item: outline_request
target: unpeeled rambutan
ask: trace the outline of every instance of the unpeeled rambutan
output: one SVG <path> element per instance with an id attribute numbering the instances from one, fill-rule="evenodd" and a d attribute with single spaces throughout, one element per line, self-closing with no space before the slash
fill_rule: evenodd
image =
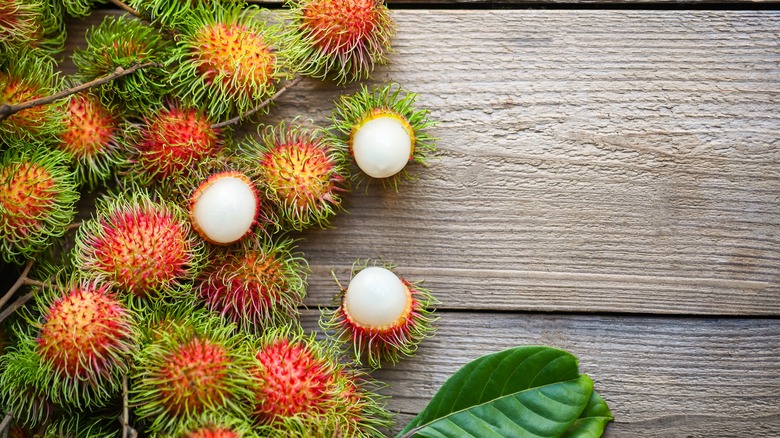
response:
<path id="1" fill-rule="evenodd" d="M 135 150 L 129 175 L 147 184 L 153 182 L 165 183 L 174 178 L 187 177 L 194 167 L 201 161 L 215 157 L 223 145 L 220 129 L 212 128 L 210 120 L 200 111 L 195 108 L 172 104 L 146 117 L 132 145 Z"/>
<path id="2" fill-rule="evenodd" d="M 270 126 L 265 129 L 259 141 L 250 140 L 243 147 L 244 157 L 257 167 L 258 177 L 266 191 L 266 196 L 271 202 L 278 213 L 284 227 L 296 230 L 302 230 L 316 224 L 324 228 L 339 209 L 342 201 L 341 196 L 349 177 L 346 150 L 338 147 L 320 130 L 293 126 L 288 127 L 282 123 L 277 126 Z"/>
<path id="3" fill-rule="evenodd" d="M 32 429 L 45 424 L 56 414 L 57 407 L 49 397 L 49 388 L 41 385 L 41 380 L 38 376 L 41 369 L 40 357 L 34 353 L 35 344 L 33 339 L 23 328 L 17 328 L 21 338 L 15 347 L 0 358 L 0 401 L 0 405 L 7 414 L 11 414 L 16 424 L 23 428 Z"/>
<path id="4" fill-rule="evenodd" d="M 249 331 L 260 331 L 274 325 L 284 324 L 298 315 L 297 307 L 302 303 L 306 289 L 305 260 L 299 255 L 293 253 L 295 241 L 288 239 L 275 243 L 268 238 L 255 238 L 236 248 L 218 253 L 208 261 L 195 283 L 195 289 L 208 308 Z"/>
<path id="5" fill-rule="evenodd" d="M 179 45 L 175 61 L 179 65 L 171 77 L 171 81 L 178 84 L 177 91 L 188 102 L 207 109 L 209 117 L 222 120 L 245 113 L 273 94 L 276 82 L 287 76 L 283 68 L 284 56 L 276 48 L 273 29 L 263 22 L 256 7 L 242 8 L 240 4 L 220 8 L 196 7 L 181 26 L 183 31 L 180 36 Z"/>
<path id="6" fill-rule="evenodd" d="M 65 29 L 63 24 L 59 2 L 50 0 L 5 0 L 0 5 L 0 58 L 7 56 L 15 56 L 18 52 L 28 48 L 42 49 L 41 55 L 45 55 L 60 51 L 63 47 L 65 39 Z"/>
<path id="7" fill-rule="evenodd" d="M 285 3 L 289 7 L 288 18 L 291 22 L 284 37 L 285 43 L 291 47 L 290 52 L 291 63 L 305 75 L 321 78 L 331 78 L 340 83 L 367 78 L 376 66 L 386 63 L 386 54 L 390 49 L 390 41 L 395 33 L 395 23 L 391 18 L 389 10 L 381 0 L 290 0 Z"/>
<path id="8" fill-rule="evenodd" d="M 285 327 L 265 332 L 255 348 L 259 364 L 254 372 L 259 383 L 255 395 L 255 418 L 258 424 L 257 431 L 261 434 L 272 436 L 305 437 L 316 436 L 383 436 L 378 429 L 388 425 L 389 415 L 378 402 L 379 398 L 368 389 L 376 384 L 366 376 L 348 368 L 340 362 L 337 350 L 331 345 L 318 342 L 311 336 L 306 337 L 300 332 Z"/>
<path id="9" fill-rule="evenodd" d="M 215 315 L 202 318 L 191 318 L 182 322 L 169 320 L 166 329 L 155 331 L 155 337 L 136 355 L 130 395 L 130 404 L 137 407 L 134 412 L 141 422 L 148 424 L 150 433 L 173 434 L 206 416 L 210 418 L 216 414 L 241 420 L 246 419 L 251 408 L 247 402 L 253 393 L 254 383 L 249 371 L 256 363 L 248 349 L 248 343 L 245 337 L 235 332 L 235 326 L 223 324 Z"/>
<path id="10" fill-rule="evenodd" d="M 195 276 L 199 268 L 204 248 L 193 235 L 185 212 L 174 204 L 164 201 L 153 201 L 142 189 L 135 187 L 132 194 L 98 200 L 95 217 L 82 225 L 78 230 L 74 252 L 74 263 L 85 275 L 105 281 L 120 291 L 127 292 L 134 296 L 154 298 L 174 292 Z"/>
<path id="11" fill-rule="evenodd" d="M 113 173 L 117 166 L 124 162 L 123 151 L 121 145 L 118 117 L 110 110 L 104 106 L 96 96 L 88 93 L 78 93 L 70 97 L 65 112 L 64 127 L 59 136 L 59 148 L 71 156 L 76 168 L 77 182 L 93 189 L 108 179 Z"/>
<path id="12" fill-rule="evenodd" d="M 381 179 L 396 188 L 401 176 L 409 177 L 405 169 L 406 163 L 413 162 L 425 165 L 430 154 L 434 153 L 433 139 L 424 130 L 434 124 L 427 119 L 428 110 L 416 110 L 413 106 L 417 95 L 406 92 L 393 83 L 383 86 L 370 89 L 364 86 L 352 95 L 341 97 L 333 111 L 331 132 L 336 142 L 349 150 L 359 168 L 369 177 Z"/>
<path id="13" fill-rule="evenodd" d="M 369 266 L 370 260 L 363 263 L 359 261 L 354 264 L 350 284 L 339 293 L 340 306 L 335 310 L 323 310 L 321 325 L 324 330 L 337 333 L 338 338 L 352 343 L 355 357 L 360 361 L 363 357 L 371 368 L 379 368 L 382 361 L 397 362 L 400 356 L 411 356 L 416 350 L 422 340 L 432 335 L 435 330 L 432 325 L 435 320 L 429 307 L 438 303 L 429 290 L 398 276 L 392 272 L 393 265 L 386 263 L 379 263 Z"/>
<path id="14" fill-rule="evenodd" d="M 67 166 L 66 156 L 61 152 L 39 147 L 32 151 L 18 145 L 6 151 L 0 158 L 0 250 L 5 261 L 16 263 L 32 258 L 50 245 L 54 239 L 61 236 L 65 233 L 75 214 L 75 204 L 79 198 L 73 173 Z"/>

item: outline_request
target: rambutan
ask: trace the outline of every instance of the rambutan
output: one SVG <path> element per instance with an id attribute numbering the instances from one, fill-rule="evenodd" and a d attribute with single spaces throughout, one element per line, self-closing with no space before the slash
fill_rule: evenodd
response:
<path id="1" fill-rule="evenodd" d="M 270 126 L 266 128 L 259 141 L 250 140 L 243 147 L 244 157 L 256 167 L 267 197 L 277 211 L 284 227 L 288 229 L 302 230 L 316 224 L 323 228 L 327 226 L 331 218 L 341 207 L 341 195 L 346 189 L 345 185 L 349 177 L 348 170 L 346 149 L 337 147 L 320 129 L 311 130 L 297 126 L 288 127 L 282 123 L 277 126 Z"/>
<path id="2" fill-rule="evenodd" d="M 276 82 L 288 75 L 283 68 L 284 56 L 276 49 L 274 41 L 274 30 L 262 21 L 258 9 L 254 7 L 242 8 L 240 4 L 221 8 L 195 7 L 183 25 L 175 62 L 179 65 L 171 77 L 171 82 L 178 84 L 177 92 L 188 102 L 207 108 L 209 117 L 222 120 L 245 113 L 274 93 Z"/>
<path id="3" fill-rule="evenodd" d="M 425 165 L 429 155 L 435 152 L 432 138 L 424 130 L 434 124 L 427 119 L 428 111 L 414 109 L 416 94 L 405 92 L 395 84 L 389 84 L 382 87 L 368 88 L 364 86 L 353 95 L 340 97 L 333 114 L 331 132 L 334 136 L 334 141 L 348 148 L 358 167 L 371 178 L 378 178 L 396 187 L 401 176 L 409 177 L 405 169 L 406 163 L 413 162 Z"/>
<path id="4" fill-rule="evenodd" d="M 254 226 L 266 221 L 263 214 L 263 201 L 260 199 L 254 182 L 243 172 L 229 170 L 216 173 L 199 182 L 190 198 L 189 205 L 189 217 L 193 227 L 202 238 L 211 243 L 218 245 L 227 245 L 237 242 L 250 234 Z"/>
<path id="5" fill-rule="evenodd" d="M 265 332 L 256 348 L 259 365 L 255 370 L 255 375 L 259 383 L 255 395 L 255 416 L 259 433 L 272 436 L 308 437 L 313 436 L 382 436 L 378 429 L 388 425 L 389 415 L 379 403 L 378 396 L 365 389 L 373 385 L 368 377 L 356 371 L 348 369 L 339 360 L 338 353 L 332 345 L 317 342 L 314 338 L 288 328 L 281 328 Z M 349 392 L 350 397 L 344 397 L 345 391 Z"/>
<path id="6" fill-rule="evenodd" d="M 85 184 L 92 190 L 111 176 L 118 165 L 124 161 L 123 152 L 120 142 L 119 119 L 114 113 L 104 106 L 96 96 L 86 93 L 78 93 L 70 97 L 65 111 L 64 128 L 60 135 L 59 147 L 71 156 L 76 168 L 77 183 Z"/>
<path id="7" fill-rule="evenodd" d="M 5 0 L 0 5 L 0 57 L 13 55 L 17 52 L 27 48 L 36 48 L 42 50 L 41 54 L 50 54 L 59 51 L 63 48 L 65 37 L 65 31 L 61 14 L 61 8 L 58 2 L 50 0 Z"/>
<path id="8" fill-rule="evenodd" d="M 32 258 L 50 245 L 54 239 L 61 236 L 65 233 L 75 214 L 75 204 L 79 197 L 76 187 L 73 173 L 67 166 L 66 156 L 61 152 L 48 150 L 42 147 L 30 151 L 20 146 L 9 149 L 0 158 L 0 249 L 4 260 L 8 262 L 21 263 L 26 259 Z"/>
<path id="9" fill-rule="evenodd" d="M 168 28 L 178 29 L 182 24 L 187 22 L 187 18 L 193 8 L 204 7 L 221 7 L 233 5 L 245 6 L 245 0 L 129 0 L 126 3 L 137 10 L 145 17 L 156 24 Z"/>
<path id="10" fill-rule="evenodd" d="M 220 129 L 212 128 L 210 120 L 201 112 L 195 108 L 185 107 L 172 104 L 145 118 L 145 122 L 141 127 L 132 144 L 135 151 L 130 175 L 141 180 L 146 184 L 153 182 L 166 182 L 174 178 L 188 176 L 194 166 L 205 159 L 215 157 L 223 145 Z"/>
<path id="11" fill-rule="evenodd" d="M 32 429 L 45 424 L 56 414 L 57 407 L 49 397 L 49 388 L 42 386 L 42 379 L 38 377 L 42 366 L 40 358 L 34 351 L 35 342 L 26 329 L 18 328 L 20 338 L 15 347 L 10 349 L 6 354 L 0 357 L 0 405 L 7 414 L 11 414 L 16 424 L 22 428 Z"/>
<path id="12" fill-rule="evenodd" d="M 127 68 L 134 65 L 153 62 L 157 65 L 141 69 L 120 78 L 111 81 L 97 88 L 97 93 L 104 105 L 110 108 L 120 106 L 125 113 L 134 113 L 147 114 L 161 105 L 163 97 L 172 91 L 168 73 L 163 66 L 169 61 L 173 50 L 173 45 L 156 29 L 134 18 L 107 16 L 100 25 L 86 32 L 87 49 L 75 49 L 72 59 L 78 70 L 78 77 L 81 81 L 86 82 L 114 73 L 118 67 Z"/>
<path id="13" fill-rule="evenodd" d="M 274 325 L 284 324 L 298 315 L 297 307 L 302 303 L 306 288 L 305 260 L 299 255 L 293 253 L 295 241 L 288 239 L 275 244 L 268 238 L 252 238 L 244 245 L 217 254 L 206 264 L 195 284 L 195 289 L 208 308 L 240 326 L 245 331 L 259 331 Z"/>
<path id="14" fill-rule="evenodd" d="M 284 37 L 285 43 L 291 47 L 290 52 L 291 63 L 305 75 L 321 78 L 331 78 L 340 83 L 344 83 L 367 78 L 376 66 L 386 63 L 386 54 L 390 49 L 390 41 L 395 33 L 395 24 L 388 9 L 381 0 L 290 0 L 285 3 L 289 7 L 288 17 L 291 23 Z"/>
<path id="15" fill-rule="evenodd" d="M 354 265 L 348 288 L 342 289 L 338 297 L 341 303 L 335 311 L 323 310 L 321 325 L 324 330 L 337 333 L 338 338 L 352 343 L 355 356 L 358 360 L 364 358 L 370 367 L 379 369 L 382 361 L 397 362 L 401 356 L 407 357 L 413 355 L 422 340 L 431 336 L 435 330 L 432 324 L 437 318 L 433 317 L 430 307 L 438 303 L 429 290 L 398 276 L 392 272 L 393 265 L 385 263 L 369 266 L 370 260 L 363 263 L 359 261 Z"/>
<path id="16" fill-rule="evenodd" d="M 252 429 L 251 423 L 246 419 L 240 419 L 219 414 L 207 414 L 201 416 L 196 420 L 180 429 L 182 430 L 174 435 L 177 437 L 188 438 L 249 438 L 258 437 Z"/>
<path id="17" fill-rule="evenodd" d="M 141 188 L 135 188 L 132 195 L 124 195 L 98 200 L 95 217 L 82 225 L 78 230 L 74 252 L 75 265 L 87 276 L 105 281 L 119 290 L 138 297 L 155 298 L 173 293 L 181 286 L 194 277 L 199 269 L 204 247 L 192 234 L 185 212 L 174 204 L 164 201 L 153 201 Z"/>
<path id="18" fill-rule="evenodd" d="M 136 355 L 130 395 L 130 405 L 137 406 L 135 413 L 140 421 L 149 425 L 149 431 L 153 433 L 170 434 L 197 421 L 204 416 L 218 414 L 245 420 L 251 408 L 247 403 L 254 389 L 254 381 L 248 371 L 257 364 L 247 348 L 247 339 L 235 333 L 234 326 L 207 320 L 191 319 L 181 324 L 172 322 L 166 330 L 157 332 L 157 339 L 149 343 Z"/>

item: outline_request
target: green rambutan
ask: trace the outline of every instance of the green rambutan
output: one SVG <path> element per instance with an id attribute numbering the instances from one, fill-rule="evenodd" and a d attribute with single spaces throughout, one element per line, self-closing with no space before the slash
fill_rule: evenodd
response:
<path id="1" fill-rule="evenodd" d="M 432 325 L 435 320 L 429 307 L 438 303 L 429 290 L 398 276 L 392 272 L 393 265 L 385 263 L 369 266 L 369 260 L 362 264 L 358 261 L 354 266 L 348 287 L 339 293 L 340 306 L 335 310 L 323 310 L 321 325 L 324 330 L 337 333 L 338 338 L 352 343 L 356 359 L 364 358 L 370 367 L 379 369 L 382 361 L 397 362 L 400 356 L 407 357 L 413 355 L 422 340 L 433 335 L 435 329 Z"/>
<path id="2" fill-rule="evenodd" d="M 206 264 L 195 284 L 195 289 L 201 300 L 205 302 L 207 308 L 236 323 L 243 329 L 249 331 L 260 331 L 274 325 L 281 325 L 298 316 L 297 307 L 302 304 L 306 289 L 305 260 L 299 255 L 293 253 L 295 243 L 290 238 L 274 244 L 269 238 L 247 239 L 244 245 L 218 253 Z"/>
<path id="3" fill-rule="evenodd" d="M 277 126 L 270 126 L 265 129 L 259 141 L 250 140 L 243 148 L 244 155 L 257 169 L 258 177 L 266 191 L 266 197 L 271 201 L 285 228 L 297 230 L 302 230 L 316 224 L 323 228 L 327 226 L 332 216 L 336 214 L 341 205 L 341 193 L 346 191 L 345 185 L 349 177 L 345 148 L 338 148 L 320 129 L 311 130 L 296 126 L 287 127 L 282 123 Z"/>
<path id="4" fill-rule="evenodd" d="M 76 187 L 73 172 L 66 166 L 66 156 L 61 152 L 48 150 L 40 146 L 33 151 L 20 147 L 15 147 L 6 151 L 0 158 L 0 249 L 4 260 L 8 262 L 19 263 L 32 258 L 45 249 L 57 238 L 64 234 L 75 215 L 75 205 L 79 197 Z"/>
<path id="5" fill-rule="evenodd" d="M 221 7 L 237 5 L 242 7 L 246 5 L 246 0 L 131 0 L 126 3 L 132 7 L 139 11 L 144 17 L 147 17 L 156 24 L 160 25 L 167 28 L 177 28 L 187 21 L 187 17 L 192 9 L 205 6 L 210 7 Z"/>
<path id="6" fill-rule="evenodd" d="M 8 353 L 0 357 L 0 400 L 0 404 L 6 414 L 11 414 L 15 422 L 20 428 L 33 429 L 45 424 L 54 416 L 58 409 L 56 405 L 49 399 L 48 388 L 40 386 L 42 380 L 37 377 L 41 368 L 40 357 L 34 354 L 34 342 L 32 337 L 23 335 L 15 347 L 11 348 Z M 17 331 L 24 332 L 20 327 Z"/>
<path id="7" fill-rule="evenodd" d="M 143 23 L 139 20 L 122 16 L 118 17 L 107 16 L 100 25 L 87 31 L 86 38 L 87 48 L 75 50 L 72 57 L 74 63 L 78 69 L 78 78 L 84 82 L 90 81 L 116 72 L 119 67 L 128 68 L 134 65 L 153 62 L 157 65 L 144 68 L 100 86 L 96 90 L 103 104 L 110 108 L 121 107 L 124 112 L 147 114 L 160 105 L 163 99 L 172 89 L 165 66 L 170 60 L 173 50 L 173 44 L 164 37 L 158 30 Z"/>
<path id="8" fill-rule="evenodd" d="M 170 434 L 185 428 L 204 417 L 216 414 L 241 420 L 247 418 L 251 408 L 247 402 L 254 390 L 254 382 L 249 371 L 257 364 L 248 349 L 248 342 L 244 336 L 236 333 L 234 325 L 225 325 L 215 315 L 204 318 L 191 318 L 182 323 L 168 319 L 168 326 L 163 330 L 156 331 L 154 339 L 136 355 L 130 395 L 130 405 L 136 406 L 135 413 L 140 422 L 148 424 L 150 433 Z"/>
<path id="9" fill-rule="evenodd" d="M 338 352 L 332 345 L 317 342 L 314 338 L 288 328 L 281 328 L 265 332 L 257 343 L 256 354 L 259 364 L 254 373 L 259 383 L 255 395 L 255 418 L 258 425 L 257 430 L 261 435 L 295 437 L 326 436 L 383 436 L 378 429 L 389 425 L 389 415 L 379 403 L 379 398 L 368 389 L 376 384 L 365 375 L 347 368 L 339 359 Z"/>
<path id="10" fill-rule="evenodd" d="M 64 128 L 60 135 L 59 148 L 71 156 L 76 168 L 76 176 L 78 184 L 86 184 L 88 188 L 94 189 L 107 180 L 124 160 L 120 137 L 119 118 L 110 110 L 104 106 L 96 96 L 86 93 L 78 93 L 70 97 L 65 111 Z"/>
<path id="11" fill-rule="evenodd" d="M 367 78 L 376 66 L 386 63 L 386 54 L 390 49 L 390 41 L 395 33 L 395 24 L 388 9 L 381 0 L 287 0 L 290 24 L 284 37 L 285 44 L 291 47 L 290 52 L 291 63 L 304 74 L 319 78 L 332 78 L 340 84 Z"/>
<path id="12" fill-rule="evenodd" d="M 405 169 L 406 163 L 413 162 L 425 165 L 430 154 L 434 153 L 433 139 L 424 131 L 434 124 L 427 119 L 428 110 L 417 110 L 413 107 L 417 95 L 406 92 L 393 83 L 383 86 L 370 89 L 364 86 L 357 92 L 349 96 L 341 96 L 333 112 L 331 132 L 336 142 L 349 150 L 359 168 L 369 177 L 381 179 L 396 188 L 401 176 L 410 178 Z"/>
<path id="13" fill-rule="evenodd" d="M 61 7 L 57 1 L 49 0 L 5 0 L 0 5 L 0 57 L 13 54 L 26 48 L 35 48 L 40 49 L 48 55 L 62 50 L 65 39 L 65 30 L 61 15 Z"/>
<path id="14" fill-rule="evenodd" d="M 144 123 L 131 143 L 134 151 L 130 172 L 131 176 L 141 179 L 144 185 L 154 182 L 163 183 L 176 178 L 187 177 L 194 167 L 203 160 L 216 157 L 223 145 L 221 130 L 211 127 L 211 122 L 202 112 L 194 108 L 171 104 L 146 117 Z"/>
<path id="15" fill-rule="evenodd" d="M 262 21 L 258 9 L 254 7 L 242 8 L 239 4 L 220 8 L 196 7 L 187 17 L 187 21 L 181 24 L 182 31 L 175 60 L 179 67 L 171 74 L 171 82 L 178 84 L 177 91 L 187 102 L 207 109 L 209 117 L 221 120 L 245 113 L 273 94 L 276 82 L 287 76 L 283 67 L 285 57 L 276 48 L 274 30 Z"/>
<path id="16" fill-rule="evenodd" d="M 95 217 L 82 225 L 78 230 L 74 252 L 74 263 L 86 276 L 104 281 L 120 291 L 129 293 L 133 296 L 155 298 L 174 293 L 195 276 L 199 269 L 203 254 L 203 246 L 193 235 L 185 212 L 174 204 L 164 201 L 154 201 L 141 188 L 135 188 L 132 195 L 123 195 L 98 200 Z"/>
<path id="17" fill-rule="evenodd" d="M 66 12 L 70 15 L 74 17 L 82 18 L 88 16 L 91 12 L 96 2 L 95 0 L 59 0 L 62 4 Z"/>

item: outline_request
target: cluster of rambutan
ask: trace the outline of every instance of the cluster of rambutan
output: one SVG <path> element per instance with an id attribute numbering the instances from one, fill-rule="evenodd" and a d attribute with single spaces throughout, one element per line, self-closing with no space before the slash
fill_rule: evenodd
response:
<path id="1" fill-rule="evenodd" d="M 292 0 L 271 22 L 267 12 L 238 0 L 131 0 L 126 8 L 142 18 L 111 15 L 86 34 L 86 46 L 71 57 L 79 72 L 69 78 L 58 77 L 55 56 L 64 41 L 63 11 L 78 17 L 91 13 L 91 0 L 9 0 L 0 6 L 0 261 L 3 273 L 28 263 L 19 284 L 27 284 L 33 300 L 0 326 L 0 410 L 12 416 L 16 427 L 45 436 L 118 436 L 131 428 L 145 435 L 167 437 L 236 436 L 379 436 L 390 423 L 375 383 L 360 364 L 373 368 L 412 354 L 421 340 L 433 333 L 430 306 L 437 303 L 428 290 L 393 274 L 389 265 L 356 264 L 351 285 L 340 292 L 338 309 L 323 313 L 321 325 L 331 336 L 324 342 L 304 333 L 297 318 L 306 292 L 307 265 L 288 233 L 326 227 L 340 210 L 352 180 L 371 177 L 396 187 L 408 162 L 424 163 L 433 150 L 427 111 L 414 109 L 415 96 L 394 84 L 361 89 L 336 101 L 329 127 L 317 127 L 296 120 L 262 127 L 255 138 L 235 141 L 232 126 L 254 114 L 262 115 L 284 82 L 289 87 L 298 75 L 344 83 L 365 79 L 376 66 L 385 62 L 395 24 L 380 0 Z M 14 105 L 52 95 L 66 86 L 98 80 L 100 85 L 58 101 L 17 110 Z M 77 205 L 94 205 L 94 213 L 74 225 Z M 363 172 L 351 173 L 352 161 Z"/>

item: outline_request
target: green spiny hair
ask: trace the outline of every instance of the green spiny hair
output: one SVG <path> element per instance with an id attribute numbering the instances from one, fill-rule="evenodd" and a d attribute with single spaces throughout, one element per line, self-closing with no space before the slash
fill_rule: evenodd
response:
<path id="1" fill-rule="evenodd" d="M 274 94 L 276 82 L 290 75 L 285 71 L 286 55 L 277 49 L 277 27 L 266 25 L 260 11 L 255 7 L 241 8 L 238 4 L 222 8 L 196 7 L 181 25 L 182 32 L 179 36 L 175 59 L 178 66 L 171 76 L 171 82 L 177 84 L 177 93 L 188 103 L 205 109 L 210 117 L 219 120 L 224 120 L 247 112 Z"/>
<path id="2" fill-rule="evenodd" d="M 131 0 L 126 3 L 132 7 L 139 11 L 144 17 L 148 17 L 152 22 L 165 28 L 170 28 L 175 30 L 187 21 L 188 16 L 193 8 L 208 6 L 206 7 L 217 8 L 235 5 L 239 7 L 246 7 L 246 0 Z"/>
<path id="3" fill-rule="evenodd" d="M 133 18 L 107 16 L 100 25 L 87 31 L 86 36 L 87 49 L 73 51 L 73 61 L 78 69 L 77 77 L 84 82 L 89 81 L 114 73 L 118 67 L 128 68 L 134 65 L 155 62 L 157 65 L 144 68 L 100 86 L 96 91 L 105 105 L 112 108 L 116 106 L 127 112 L 144 114 L 161 104 L 163 97 L 170 92 L 172 87 L 168 79 L 168 73 L 164 67 L 170 60 L 173 50 L 173 44 L 160 31 Z"/>
<path id="4" fill-rule="evenodd" d="M 410 312 L 406 319 L 400 326 L 389 328 L 381 328 L 355 327 L 349 317 L 345 308 L 344 297 L 347 289 L 342 287 L 334 299 L 340 306 L 332 311 L 326 308 L 321 309 L 320 327 L 333 339 L 351 344 L 355 359 L 360 362 L 364 359 L 370 368 L 380 368 L 383 361 L 395 364 L 403 357 L 412 357 L 421 342 L 435 333 L 434 323 L 439 318 L 434 316 L 432 307 L 439 303 L 430 290 L 422 287 L 419 282 L 411 282 L 402 278 L 401 281 L 411 294 L 412 300 Z M 393 271 L 396 265 L 383 260 L 358 260 L 353 265 L 350 279 L 368 266 L 377 266 Z"/>
<path id="5" fill-rule="evenodd" d="M 52 59 L 37 49 L 26 49 L 15 53 L 13 57 L 5 60 L 0 59 L 0 105 L 4 104 L 15 105 L 54 94 L 61 86 L 60 76 L 55 71 L 55 65 Z M 22 110 L 0 121 L 0 144 L 8 145 L 18 141 L 31 142 L 48 142 L 54 139 L 62 129 L 62 102 L 58 101 L 47 105 L 42 105 Z"/>
<path id="6" fill-rule="evenodd" d="M 4 412 L 12 415 L 15 422 L 20 426 L 31 429 L 46 424 L 59 409 L 49 398 L 49 388 L 39 386 L 42 379 L 38 377 L 41 367 L 40 358 L 33 352 L 34 342 L 26 329 L 17 325 L 16 329 L 20 338 L 15 347 L 10 347 L 8 352 L 0 358 L 0 406 Z"/>
<path id="7" fill-rule="evenodd" d="M 97 0 L 60 0 L 63 5 L 66 12 L 71 16 L 79 18 L 83 18 L 87 16 L 91 13 L 94 6 Z"/>
<path id="8" fill-rule="evenodd" d="M 135 407 L 135 414 L 141 423 L 148 425 L 148 432 L 165 436 L 186 427 L 206 415 L 219 414 L 243 420 L 247 419 L 251 408 L 248 402 L 254 389 L 254 382 L 249 372 L 257 364 L 248 348 L 249 344 L 245 336 L 237 332 L 235 325 L 222 322 L 215 314 L 182 320 L 172 319 L 160 319 L 166 323 L 152 334 L 149 341 L 134 357 L 135 368 L 131 374 L 130 404 Z"/>
<path id="9" fill-rule="evenodd" d="M 0 156 L 0 249 L 4 260 L 11 263 L 21 263 L 34 257 L 51 245 L 54 240 L 64 235 L 75 216 L 75 205 L 79 198 L 73 172 L 68 168 L 66 155 L 59 151 L 52 151 L 40 146 L 32 149 L 20 145 L 9 149 Z"/>
<path id="10" fill-rule="evenodd" d="M 63 129 L 60 134 L 57 146 L 68 154 L 75 171 L 77 183 L 91 190 L 102 186 L 116 171 L 126 161 L 124 139 L 120 124 L 120 119 L 116 112 L 105 106 L 96 95 L 88 92 L 81 92 L 68 97 L 64 111 Z"/>
<path id="11" fill-rule="evenodd" d="M 288 437 L 335 436 L 362 437 L 379 437 L 384 436 L 380 430 L 390 426 L 390 414 L 383 408 L 383 398 L 374 392 L 382 386 L 360 370 L 349 367 L 342 361 L 337 345 L 326 341 L 316 341 L 314 334 L 305 335 L 299 326 L 286 326 L 264 332 L 255 342 L 253 350 L 260 365 L 254 372 L 258 385 L 255 395 L 255 417 L 256 430 L 261 436 Z M 291 390 L 290 398 L 279 392 Z M 287 387 L 288 382 L 294 387 Z"/>
<path id="12" fill-rule="evenodd" d="M 41 438 L 117 438 L 121 436 L 122 428 L 118 419 L 118 409 L 113 409 L 105 408 L 105 409 L 81 411 L 71 411 L 66 414 L 59 415 L 47 426 Z"/>
<path id="13" fill-rule="evenodd" d="M 329 131 L 333 141 L 352 152 L 352 138 L 361 124 L 374 117 L 387 114 L 402 118 L 411 128 L 414 134 L 412 155 L 409 161 L 426 166 L 431 155 L 435 154 L 434 139 L 425 131 L 435 124 L 428 118 L 429 110 L 417 110 L 414 105 L 417 98 L 416 94 L 403 90 L 398 84 L 389 83 L 384 85 L 369 88 L 364 85 L 358 91 L 351 95 L 342 95 L 336 103 L 331 118 L 332 124 Z M 382 180 L 383 185 L 389 185 L 396 189 L 401 178 L 412 179 L 405 167 L 401 172 Z M 360 172 L 363 178 L 371 178 Z M 353 178 L 361 178 L 357 173 Z"/>
<path id="14" fill-rule="evenodd" d="M 300 253 L 295 252 L 295 240 L 281 238 L 275 242 L 266 236 L 253 236 L 234 246 L 224 249 L 216 249 L 196 281 L 194 289 L 206 307 L 230 321 L 238 324 L 244 331 L 259 332 L 275 325 L 285 324 L 298 316 L 298 308 L 302 303 L 306 290 L 307 263 Z"/>
<path id="15" fill-rule="evenodd" d="M 291 63 L 295 69 L 305 75 L 317 78 L 334 80 L 339 84 L 366 79 L 376 66 L 387 63 L 386 53 L 390 50 L 390 41 L 395 33 L 395 24 L 382 0 L 289 0 L 284 3 L 288 8 L 286 16 L 289 23 L 286 27 L 283 39 L 285 46 L 289 48 Z"/>
<path id="16" fill-rule="evenodd" d="M 39 49 L 42 56 L 50 56 L 63 49 L 66 36 L 64 24 L 62 18 L 62 9 L 58 0 L 5 0 L 0 6 L 0 58 L 7 56 L 11 59 L 16 59 L 18 52 L 28 48 Z"/>
<path id="17" fill-rule="evenodd" d="M 336 142 L 323 130 L 318 128 L 310 129 L 296 125 L 286 126 L 283 122 L 276 126 L 267 126 L 258 140 L 251 139 L 242 146 L 242 157 L 249 161 L 257 171 L 259 180 L 266 193 L 266 197 L 273 203 L 285 229 L 300 230 L 316 225 L 325 229 L 334 215 L 341 209 L 342 193 L 348 191 L 349 169 L 346 149 Z"/>
<path id="18" fill-rule="evenodd" d="M 246 419 L 233 417 L 219 413 L 206 413 L 182 424 L 176 432 L 165 436 L 167 438 L 205 438 L 215 436 L 223 437 L 230 433 L 239 438 L 259 438 L 260 436 L 253 429 L 251 422 Z"/>
<path id="19" fill-rule="evenodd" d="M 135 187 L 124 194 L 103 197 L 97 201 L 95 214 L 78 229 L 74 251 L 75 265 L 85 276 L 110 283 L 118 291 L 127 295 L 131 302 L 141 299 L 156 299 L 167 296 L 176 296 L 187 292 L 191 280 L 199 271 L 203 258 L 204 246 L 194 235 L 185 212 L 173 203 L 165 200 L 155 200 L 145 189 Z"/>

